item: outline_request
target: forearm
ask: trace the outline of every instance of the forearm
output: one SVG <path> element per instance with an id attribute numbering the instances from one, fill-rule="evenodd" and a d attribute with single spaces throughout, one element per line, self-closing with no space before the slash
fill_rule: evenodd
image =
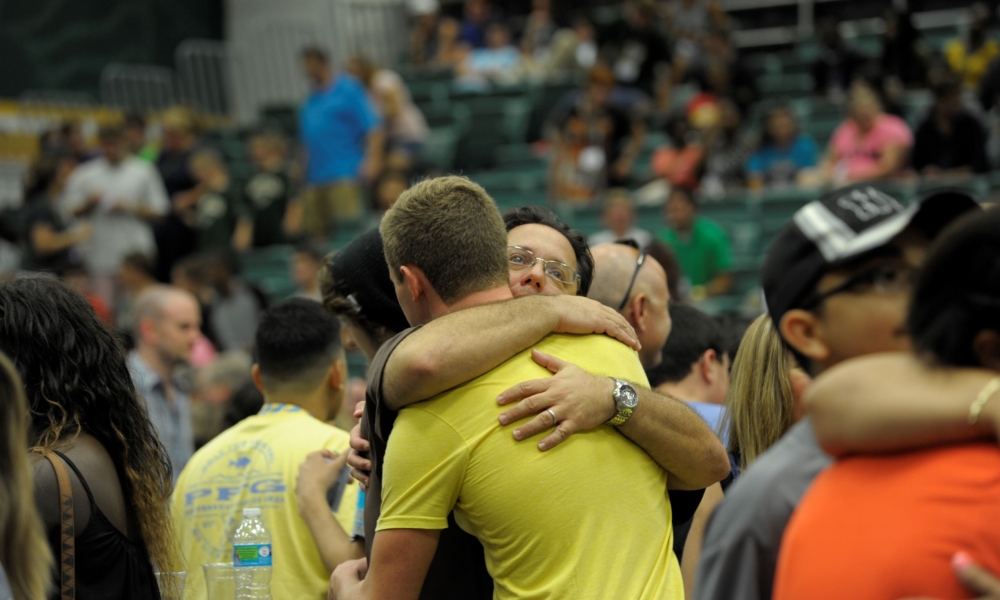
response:
<path id="1" fill-rule="evenodd" d="M 682 401 L 656 392 L 637 387 L 639 402 L 632 417 L 618 430 L 644 449 L 670 476 L 670 489 L 702 489 L 720 481 L 730 473 L 730 466 L 727 453 L 720 440 L 700 416 Z"/>
<path id="2" fill-rule="evenodd" d="M 300 500 L 300 513 L 312 535 L 320 555 L 327 569 L 332 572 L 338 565 L 352 559 L 359 558 L 364 555 L 364 549 L 362 543 L 352 542 L 338 522 L 323 497 L 317 497 L 309 500 Z"/>
<path id="3" fill-rule="evenodd" d="M 375 129 L 368 133 L 366 140 L 366 151 L 365 160 L 369 162 L 376 161 L 381 161 L 384 154 L 384 150 L 386 138 L 385 132 L 381 129 Z"/>
<path id="4" fill-rule="evenodd" d="M 970 425 L 968 421 L 970 407 L 983 387 L 996 373 L 984 370 L 932 368 L 909 354 L 886 354 L 851 360 L 820 376 L 807 392 L 805 399 L 809 416 L 821 446 L 831 455 L 838 456 L 854 453 L 895 451 L 943 443 L 993 436 L 997 397 L 991 400 L 977 426 Z"/>
<path id="5" fill-rule="evenodd" d="M 710 296 L 722 295 L 728 293 L 731 288 L 732 280 L 729 273 L 723 273 L 718 275 L 713 279 L 709 283 L 706 287 L 706 293 Z"/>
<path id="6" fill-rule="evenodd" d="M 405 339 L 392 354 L 386 366 L 383 382 L 386 402 L 391 409 L 396 410 L 413 403 L 430 398 L 457 385 L 486 373 L 516 354 L 526 349 L 553 331 L 559 321 L 551 300 L 535 296 L 465 309 L 432 321 Z M 462 336 L 455 332 L 466 332 Z"/>

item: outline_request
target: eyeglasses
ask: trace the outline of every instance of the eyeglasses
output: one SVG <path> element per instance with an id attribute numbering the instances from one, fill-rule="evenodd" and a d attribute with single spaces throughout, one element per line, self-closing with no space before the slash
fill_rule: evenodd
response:
<path id="1" fill-rule="evenodd" d="M 518 246 L 508 246 L 508 260 L 513 270 L 525 270 L 538 263 L 542 264 L 545 275 L 556 281 L 565 285 L 572 285 L 580 279 L 580 275 L 571 267 L 562 262 L 543 259 L 536 256 L 531 250 Z"/>
<path id="2" fill-rule="evenodd" d="M 878 295 L 891 295 L 909 293 L 917 276 L 917 271 L 914 267 L 904 264 L 890 264 L 877 266 L 861 272 L 830 290 L 814 296 L 800 306 L 805 309 L 812 309 L 830 297 L 843 293 L 854 293 L 869 290 L 873 291 Z"/>
<path id="3" fill-rule="evenodd" d="M 644 263 L 646 256 L 646 250 L 640 250 L 636 263 L 635 269 L 625 294 L 617 310 L 619 311 L 623 310 L 627 303 L 636 280 L 639 271 Z"/>

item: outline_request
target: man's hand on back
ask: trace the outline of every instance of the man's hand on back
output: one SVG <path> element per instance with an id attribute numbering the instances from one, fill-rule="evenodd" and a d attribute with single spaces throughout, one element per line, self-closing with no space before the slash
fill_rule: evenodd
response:
<path id="1" fill-rule="evenodd" d="M 360 423 L 350 431 L 350 449 L 347 459 L 347 463 L 351 468 L 351 476 L 358 481 L 363 491 L 367 492 L 367 488 L 370 482 L 370 474 L 372 469 L 372 465 L 371 461 L 361 455 L 370 451 L 370 443 L 362 437 Z M 365 401 L 357 403 L 354 416 L 357 420 L 362 417 L 364 411 Z"/>
<path id="2" fill-rule="evenodd" d="M 974 562 L 972 558 L 965 552 L 957 552 L 952 559 L 952 567 L 957 577 L 970 592 L 977 594 L 976 600 L 1000 600 L 1000 580 L 993 574 Z M 932 600 L 925 598 L 911 598 L 910 600 Z"/>
<path id="3" fill-rule="evenodd" d="M 559 296 L 550 298 L 559 320 L 552 333 L 583 334 L 606 334 L 637 350 L 642 348 L 632 327 L 625 318 L 616 311 L 598 302 L 584 297 L 574 296 Z"/>
<path id="4" fill-rule="evenodd" d="M 546 450 L 561 443 L 574 433 L 595 428 L 614 416 L 616 411 L 613 399 L 614 383 L 611 378 L 592 375 L 580 368 L 559 358 L 533 350 L 532 357 L 536 362 L 556 374 L 548 378 L 524 382 L 503 392 L 497 400 L 500 405 L 516 404 L 498 417 L 502 425 L 514 423 L 532 415 L 537 415 L 527 423 L 518 426 L 513 432 L 515 439 L 522 440 L 553 427 L 553 420 L 549 410 L 555 413 L 558 423 L 554 431 L 539 443 L 540 450 Z"/>

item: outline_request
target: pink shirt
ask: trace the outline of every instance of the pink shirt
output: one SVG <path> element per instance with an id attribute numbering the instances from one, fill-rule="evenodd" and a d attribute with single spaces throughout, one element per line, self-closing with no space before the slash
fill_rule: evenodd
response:
<path id="1" fill-rule="evenodd" d="M 838 169 L 845 169 L 849 178 L 853 180 L 865 178 L 876 170 L 884 149 L 889 146 L 903 146 L 907 148 L 913 144 L 913 136 L 907 124 L 901 119 L 891 114 L 881 114 L 876 119 L 870 131 L 864 135 L 860 135 L 857 125 L 853 119 L 848 119 L 837 128 L 832 137 L 830 144 Z"/>

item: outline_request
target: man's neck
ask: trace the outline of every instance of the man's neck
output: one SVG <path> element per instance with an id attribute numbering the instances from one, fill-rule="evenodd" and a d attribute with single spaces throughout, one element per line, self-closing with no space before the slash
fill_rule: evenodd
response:
<path id="1" fill-rule="evenodd" d="M 491 289 L 473 293 L 450 305 L 442 305 L 432 310 L 432 320 L 440 317 L 466 308 L 508 300 L 513 298 L 510 288 L 506 285 L 502 285 Z"/>
<path id="2" fill-rule="evenodd" d="M 686 402 L 709 402 L 707 389 L 699 382 L 695 380 L 696 376 L 692 374 L 680 381 L 663 383 L 657 386 L 657 390 Z"/>
<path id="3" fill-rule="evenodd" d="M 155 373 L 159 375 L 164 384 L 170 385 L 172 381 L 173 368 L 152 345 L 140 343 L 137 349 L 139 355 Z"/>
<path id="4" fill-rule="evenodd" d="M 284 404 L 298 406 L 320 421 L 326 421 L 331 413 L 328 409 L 324 390 L 320 389 L 311 393 L 305 394 L 292 394 L 270 393 L 265 392 L 264 398 L 265 404 Z"/>

